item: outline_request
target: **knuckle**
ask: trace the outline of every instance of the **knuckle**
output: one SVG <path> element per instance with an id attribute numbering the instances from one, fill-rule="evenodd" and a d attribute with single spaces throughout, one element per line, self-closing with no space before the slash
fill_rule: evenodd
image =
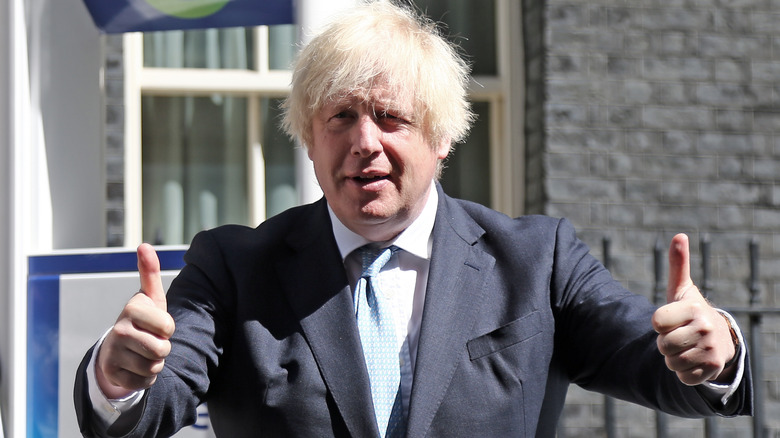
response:
<path id="1" fill-rule="evenodd" d="M 166 341 L 162 341 L 151 337 L 147 339 L 142 343 L 142 347 L 144 352 L 143 356 L 149 360 L 154 361 L 162 359 L 166 357 L 168 352 L 168 348 L 166 348 Z"/>
<path id="2" fill-rule="evenodd" d="M 126 304 L 122 312 L 122 316 L 129 318 L 133 318 L 134 316 L 144 312 L 148 305 L 140 295 L 136 295 Z"/>
<path id="3" fill-rule="evenodd" d="M 686 373 L 678 373 L 679 380 L 686 385 L 691 386 L 692 386 L 696 385 L 700 383 L 699 379 L 694 375 Z"/>
<path id="4" fill-rule="evenodd" d="M 157 375 L 161 373 L 163 369 L 165 364 L 165 359 L 154 362 L 150 368 L 150 373 L 153 375 L 150 377 L 156 378 Z"/>
<path id="5" fill-rule="evenodd" d="M 164 341 L 157 344 L 154 352 L 157 359 L 164 360 L 170 353 L 171 349 L 171 345 L 169 341 Z"/>
<path id="6" fill-rule="evenodd" d="M 708 336 L 716 331 L 716 327 L 712 320 L 707 319 L 702 321 L 700 327 L 699 331 L 702 337 Z"/>
<path id="7" fill-rule="evenodd" d="M 655 312 L 654 312 L 651 318 L 651 323 L 653 328 L 656 332 L 660 332 L 660 324 L 659 317 L 660 319 L 659 312 L 657 311 Z"/>
<path id="8" fill-rule="evenodd" d="M 707 360 L 703 362 L 699 365 L 705 373 L 711 374 L 723 367 L 722 364 L 720 364 L 712 357 Z"/>
<path id="9" fill-rule="evenodd" d="M 174 334 L 176 325 L 174 320 L 172 316 L 166 312 L 164 312 L 164 316 L 162 320 L 163 322 L 161 326 L 161 334 L 165 339 L 169 339 Z"/>
<path id="10" fill-rule="evenodd" d="M 661 336 L 659 336 L 657 340 L 657 345 L 660 352 L 662 354 L 665 356 L 668 356 L 669 352 L 668 344 L 665 337 Z"/>
<path id="11" fill-rule="evenodd" d="M 690 311 L 694 318 L 699 318 L 700 320 L 705 313 L 706 310 L 705 305 L 705 304 L 699 301 L 694 301 L 690 303 L 689 304 L 690 308 L 689 306 Z"/>
<path id="12" fill-rule="evenodd" d="M 135 327 L 125 319 L 120 319 L 114 326 L 111 331 L 109 338 L 113 338 L 118 339 L 121 341 L 125 341 L 133 336 L 136 331 Z"/>

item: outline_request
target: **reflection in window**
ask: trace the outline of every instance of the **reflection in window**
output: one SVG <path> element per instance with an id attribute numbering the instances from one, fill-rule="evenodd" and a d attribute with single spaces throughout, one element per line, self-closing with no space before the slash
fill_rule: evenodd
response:
<path id="1" fill-rule="evenodd" d="M 478 117 L 465 143 L 454 145 L 454 150 L 445 163 L 445 167 L 441 181 L 442 186 L 448 195 L 458 198 L 467 199 L 487 206 L 491 206 L 490 175 L 490 105 L 486 102 L 475 102 L 472 109 Z"/>
<path id="2" fill-rule="evenodd" d="M 228 28 L 148 32 L 143 34 L 143 67 L 210 69 L 259 69 L 282 70 L 289 69 L 296 51 L 297 30 L 295 25 L 274 25 L 255 28 Z M 255 56 L 257 45 L 261 45 L 263 50 L 267 49 L 267 65 L 257 67 Z M 267 38 L 255 38 L 261 30 L 267 32 Z"/>
<path id="3" fill-rule="evenodd" d="M 415 5 L 432 19 L 446 24 L 445 31 L 450 39 L 461 49 L 462 53 L 471 65 L 473 76 L 498 76 L 495 1 L 451 0 L 414 0 Z M 454 145 L 454 151 L 446 161 L 441 183 L 447 193 L 452 196 L 477 202 L 491 207 L 491 148 L 490 121 L 495 115 L 491 114 L 489 102 L 472 102 L 472 108 L 478 117 L 465 143 Z"/>
<path id="4" fill-rule="evenodd" d="M 453 0 L 414 0 L 414 4 L 434 21 L 446 23 L 447 34 L 454 43 L 462 49 L 472 66 L 472 75 L 477 76 L 483 75 L 494 76 L 498 75 L 495 12 L 495 1 Z"/>
<path id="5" fill-rule="evenodd" d="M 266 216 L 270 217 L 298 204 L 298 195 L 296 189 L 296 183 L 294 149 L 294 145 L 286 134 L 280 131 L 279 124 L 281 113 L 280 109 L 281 99 L 270 99 L 264 98 L 260 100 L 261 114 L 261 126 L 263 127 L 262 146 L 263 159 L 265 164 L 265 180 Z"/>
<path id="6" fill-rule="evenodd" d="M 296 46 L 297 38 L 297 29 L 295 25 L 275 25 L 273 26 L 268 26 L 269 63 L 268 68 L 271 70 L 287 70 L 291 68 L 294 57 L 297 52 Z"/>
<path id="7" fill-rule="evenodd" d="M 145 33 L 143 37 L 144 58 L 144 67 L 220 69 L 251 69 L 254 65 L 254 44 L 252 28 L 226 28 L 224 29 L 181 30 L 154 32 Z"/>
<path id="8" fill-rule="evenodd" d="M 160 244 L 187 244 L 197 232 L 225 223 L 248 224 L 246 98 L 215 95 L 210 97 L 168 97 L 144 96 L 142 102 L 142 152 L 143 240 Z"/>

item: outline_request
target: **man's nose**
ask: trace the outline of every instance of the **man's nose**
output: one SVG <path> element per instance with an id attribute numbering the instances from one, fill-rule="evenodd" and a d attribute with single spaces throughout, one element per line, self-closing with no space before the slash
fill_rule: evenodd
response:
<path id="1" fill-rule="evenodd" d="M 382 132 L 375 119 L 369 114 L 362 114 L 359 118 L 354 131 L 352 142 L 352 154 L 363 157 L 367 157 L 377 152 L 382 150 L 381 142 L 380 140 Z"/>

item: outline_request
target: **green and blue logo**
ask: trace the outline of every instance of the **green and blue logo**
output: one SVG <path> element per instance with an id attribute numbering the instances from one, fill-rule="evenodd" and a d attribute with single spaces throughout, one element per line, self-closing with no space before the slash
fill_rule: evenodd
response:
<path id="1" fill-rule="evenodd" d="M 150 6 L 163 13 L 177 18 L 188 19 L 196 19 L 206 17 L 214 14 L 222 9 L 230 0 L 145 0 Z"/>
<path id="2" fill-rule="evenodd" d="M 96 25 L 103 33 L 113 33 L 159 31 L 179 29 L 198 29 L 232 27 L 247 27 L 251 26 L 294 23 L 293 0 L 83 0 Z"/>

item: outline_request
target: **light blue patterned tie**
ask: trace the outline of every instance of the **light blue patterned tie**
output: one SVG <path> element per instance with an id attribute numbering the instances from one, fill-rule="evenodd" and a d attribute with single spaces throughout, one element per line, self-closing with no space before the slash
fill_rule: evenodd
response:
<path id="1" fill-rule="evenodd" d="M 357 284 L 355 296 L 355 311 L 369 377 L 376 418 L 381 435 L 386 438 L 403 436 L 404 425 L 400 393 L 400 377 L 399 350 L 397 345 L 391 305 L 381 291 L 377 275 L 398 248 L 394 246 L 382 249 L 365 246 L 359 249 L 362 259 L 362 274 Z"/>

